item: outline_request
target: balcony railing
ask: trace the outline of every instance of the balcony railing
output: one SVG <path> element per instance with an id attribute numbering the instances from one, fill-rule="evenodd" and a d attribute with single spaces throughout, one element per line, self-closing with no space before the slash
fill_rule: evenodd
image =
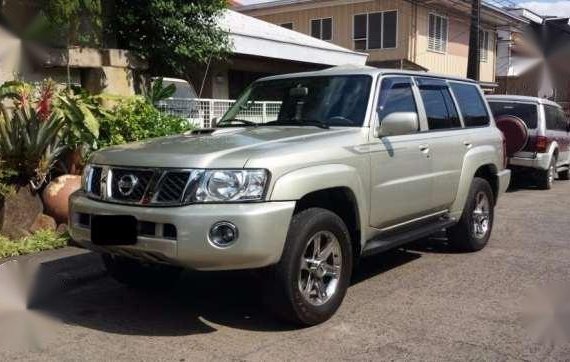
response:
<path id="1" fill-rule="evenodd" d="M 187 119 L 193 125 L 200 128 L 208 128 L 213 127 L 213 121 L 218 120 L 235 104 L 235 100 L 211 99 L 201 98 L 191 99 L 171 98 L 160 102 L 156 105 L 163 113 L 176 116 Z M 281 102 L 263 101 L 265 102 L 255 102 L 249 105 L 247 109 L 241 109 L 238 118 L 258 123 L 263 123 L 276 120 L 281 106 Z"/>

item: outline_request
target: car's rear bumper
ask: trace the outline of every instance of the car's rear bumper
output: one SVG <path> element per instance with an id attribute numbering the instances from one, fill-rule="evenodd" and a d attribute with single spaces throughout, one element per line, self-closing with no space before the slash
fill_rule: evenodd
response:
<path id="1" fill-rule="evenodd" d="M 114 253 L 153 261 L 171 263 L 199 270 L 228 270 L 264 267 L 278 262 L 282 253 L 289 225 L 295 206 L 295 201 L 233 204 L 199 204 L 180 207 L 143 207 L 112 204 L 89 199 L 81 192 L 76 192 L 70 198 L 70 235 L 79 244 L 96 251 Z M 140 222 L 148 222 L 157 224 L 156 230 L 161 230 L 163 224 L 173 224 L 177 231 L 175 239 L 161 236 L 143 236 L 139 234 L 135 245 L 123 246 L 100 246 L 92 244 L 90 226 L 80 222 L 80 215 L 132 215 Z M 209 241 L 208 234 L 212 224 L 222 221 L 233 223 L 238 229 L 239 237 L 235 243 L 225 248 L 219 248 Z"/>
<path id="2" fill-rule="evenodd" d="M 549 168 L 551 161 L 551 155 L 547 153 L 537 153 L 532 155 L 534 157 L 513 157 L 509 158 L 509 165 L 517 167 L 529 168 L 541 170 L 546 170 Z"/>

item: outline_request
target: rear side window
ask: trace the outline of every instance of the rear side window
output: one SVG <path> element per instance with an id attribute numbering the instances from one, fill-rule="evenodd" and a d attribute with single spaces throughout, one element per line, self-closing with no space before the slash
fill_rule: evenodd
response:
<path id="1" fill-rule="evenodd" d="M 545 109 L 546 127 L 549 131 L 550 130 L 566 131 L 566 121 L 565 116 L 563 112 L 560 108 L 548 105 L 544 105 Z"/>
<path id="2" fill-rule="evenodd" d="M 524 122 L 529 129 L 537 129 L 537 124 L 538 114 L 537 105 L 530 103 L 504 102 L 491 101 L 489 104 L 493 114 L 495 118 L 502 116 L 508 115 L 517 117 L 524 121 Z"/>
<path id="3" fill-rule="evenodd" d="M 451 87 L 456 99 L 466 127 L 476 127 L 489 125 L 490 119 L 487 109 L 477 86 L 463 83 L 451 83 Z"/>
<path id="4" fill-rule="evenodd" d="M 418 82 L 421 96 L 427 116 L 429 130 L 435 130 L 455 128 L 461 128 L 461 123 L 448 87 L 446 83 L 442 81 L 432 80 L 424 80 L 420 79 Z"/>
<path id="5" fill-rule="evenodd" d="M 416 103 L 413 95 L 411 78 L 407 77 L 391 77 L 383 79 L 381 86 L 381 90 L 377 109 L 380 121 L 386 116 L 392 113 L 399 112 L 412 112 L 417 113 Z"/>

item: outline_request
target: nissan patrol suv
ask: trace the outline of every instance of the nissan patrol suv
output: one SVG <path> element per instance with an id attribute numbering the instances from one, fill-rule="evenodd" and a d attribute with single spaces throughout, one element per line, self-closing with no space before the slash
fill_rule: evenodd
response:
<path id="1" fill-rule="evenodd" d="M 300 325 L 313 325 L 329 319 L 339 307 L 349 286 L 353 267 L 360 257 L 378 253 L 446 229 L 450 244 L 465 251 L 478 251 L 487 245 L 493 225 L 494 205 L 509 183 L 510 171 L 505 169 L 504 141 L 478 85 L 470 80 L 419 73 L 362 67 L 354 68 L 340 67 L 322 71 L 267 77 L 252 83 L 214 128 L 105 149 L 93 154 L 84 172 L 82 189 L 70 196 L 70 233 L 75 242 L 102 253 L 109 274 L 122 282 L 137 286 L 173 282 L 182 268 L 198 270 L 230 270 L 264 268 L 272 308 L 282 316 Z M 279 106 L 274 118 L 256 121 L 255 112 L 266 102 Z"/>

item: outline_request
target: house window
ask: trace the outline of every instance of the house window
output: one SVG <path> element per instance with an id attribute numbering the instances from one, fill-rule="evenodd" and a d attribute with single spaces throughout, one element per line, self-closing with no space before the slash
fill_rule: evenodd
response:
<path id="1" fill-rule="evenodd" d="M 480 46 L 480 61 L 483 62 L 487 62 L 488 60 L 488 54 L 490 47 L 490 32 L 488 31 L 481 31 L 480 34 L 479 38 Z"/>
<path id="2" fill-rule="evenodd" d="M 280 24 L 281 27 L 292 30 L 293 28 L 293 23 L 291 22 L 286 22 L 288 23 L 284 23 Z"/>
<path id="3" fill-rule="evenodd" d="M 387 11 L 381 12 L 354 15 L 353 22 L 353 30 L 354 50 L 388 49 L 397 47 L 397 38 L 398 16 L 397 11 Z"/>
<path id="4" fill-rule="evenodd" d="M 438 52 L 445 53 L 447 49 L 448 33 L 448 20 L 446 17 L 434 14 L 429 14 L 428 45 L 428 50 Z"/>
<path id="5" fill-rule="evenodd" d="M 315 19 L 311 20 L 311 36 L 323 40 L 328 41 L 332 40 L 332 18 L 324 18 L 320 19 Z"/>

